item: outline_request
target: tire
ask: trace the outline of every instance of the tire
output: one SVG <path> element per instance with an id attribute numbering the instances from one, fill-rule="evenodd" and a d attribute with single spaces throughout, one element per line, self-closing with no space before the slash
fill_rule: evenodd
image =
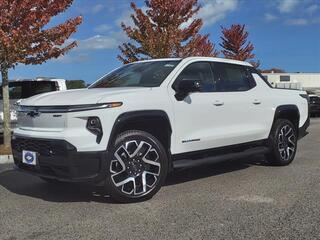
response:
<path id="1" fill-rule="evenodd" d="M 165 180 L 168 172 L 168 159 L 166 151 L 158 139 L 146 132 L 137 130 L 130 130 L 122 133 L 117 136 L 108 154 L 107 161 L 106 189 L 114 200 L 120 202 L 135 202 L 148 200 L 158 192 Z"/>
<path id="2" fill-rule="evenodd" d="M 271 131 L 268 141 L 270 153 L 267 156 L 268 162 L 273 165 L 278 166 L 285 166 L 290 164 L 293 160 L 295 156 L 297 148 L 297 140 L 298 138 L 297 133 L 297 129 L 291 121 L 284 119 L 278 119 L 274 124 Z"/>

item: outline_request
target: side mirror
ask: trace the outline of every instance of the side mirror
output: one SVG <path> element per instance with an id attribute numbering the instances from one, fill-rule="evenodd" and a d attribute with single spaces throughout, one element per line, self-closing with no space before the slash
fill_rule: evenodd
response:
<path id="1" fill-rule="evenodd" d="M 182 101 L 189 93 L 195 92 L 199 92 L 201 89 L 201 81 L 199 80 L 188 80 L 182 79 L 178 84 L 176 88 L 176 92 L 175 96 L 178 101 Z"/>

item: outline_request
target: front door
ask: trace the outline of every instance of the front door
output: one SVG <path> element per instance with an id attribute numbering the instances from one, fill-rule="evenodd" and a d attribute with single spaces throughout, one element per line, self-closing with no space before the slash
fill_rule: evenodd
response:
<path id="1" fill-rule="evenodd" d="M 175 90 L 180 80 L 197 80 L 201 82 L 201 90 L 198 92 L 190 93 L 184 100 L 179 101 L 173 97 L 172 99 L 173 103 L 175 117 L 173 137 L 175 144 L 174 143 L 171 150 L 174 154 L 178 153 L 195 151 L 211 147 L 214 133 L 216 117 L 213 112 L 215 108 L 212 101 L 214 98 L 215 91 L 214 80 L 214 76 L 210 62 L 194 62 L 185 67 L 174 82 L 173 87 Z"/>

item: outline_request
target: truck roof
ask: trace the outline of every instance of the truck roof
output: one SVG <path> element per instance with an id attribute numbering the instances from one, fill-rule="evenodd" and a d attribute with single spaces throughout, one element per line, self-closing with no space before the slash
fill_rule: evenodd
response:
<path id="1" fill-rule="evenodd" d="M 163 61 L 179 61 L 183 60 L 187 61 L 192 60 L 207 61 L 211 61 L 224 63 L 228 63 L 241 65 L 248 66 L 252 66 L 250 63 L 243 61 L 236 60 L 223 58 L 213 57 L 188 57 L 184 58 L 163 58 L 146 60 L 138 61 L 134 63 L 144 62 Z"/>

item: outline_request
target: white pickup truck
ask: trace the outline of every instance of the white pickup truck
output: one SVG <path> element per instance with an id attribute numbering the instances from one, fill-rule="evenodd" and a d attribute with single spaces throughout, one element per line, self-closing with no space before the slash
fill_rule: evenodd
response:
<path id="1" fill-rule="evenodd" d="M 15 163 L 20 169 L 36 175 L 47 181 L 90 182 L 104 182 L 106 188 L 114 199 L 124 202 L 140 201 L 151 198 L 160 188 L 169 172 L 175 168 L 183 168 L 230 159 L 234 159 L 256 154 L 265 154 L 271 165 L 287 165 L 294 159 L 297 148 L 297 140 L 309 126 L 308 97 L 305 91 L 273 89 L 249 63 L 217 58 L 192 57 L 183 59 L 163 59 L 143 61 L 125 65 L 109 73 L 91 85 L 88 89 L 46 93 L 21 101 L 18 113 L 18 128 L 14 131 L 12 146 Z"/>

